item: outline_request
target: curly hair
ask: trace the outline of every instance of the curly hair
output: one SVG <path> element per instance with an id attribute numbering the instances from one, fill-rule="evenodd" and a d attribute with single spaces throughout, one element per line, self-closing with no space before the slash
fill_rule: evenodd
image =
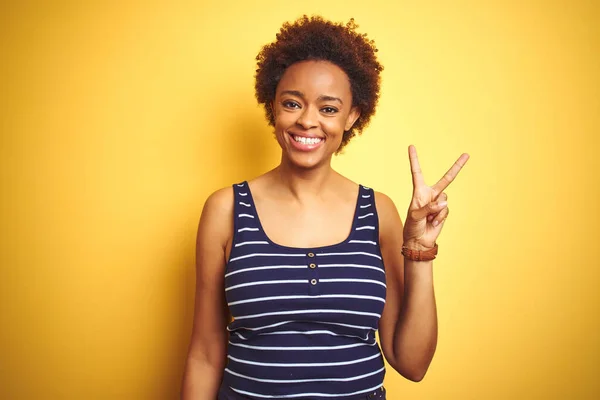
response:
<path id="1" fill-rule="evenodd" d="M 357 106 L 360 111 L 360 116 L 350 130 L 344 132 L 341 144 L 336 154 L 357 134 L 361 133 L 374 115 L 380 92 L 380 74 L 383 68 L 376 58 L 377 49 L 373 40 L 368 39 L 366 34 L 360 34 L 355 31 L 358 26 L 352 17 L 347 24 L 328 21 L 319 16 L 309 17 L 305 15 L 292 23 L 284 23 L 274 42 L 263 46 L 256 58 L 257 64 L 255 79 L 255 93 L 258 103 L 263 105 L 269 125 L 274 126 L 275 122 L 271 103 L 275 97 L 277 86 L 286 69 L 296 62 L 307 60 L 317 60 L 328 61 L 340 67 L 349 78 L 353 102 L 352 107 Z"/>

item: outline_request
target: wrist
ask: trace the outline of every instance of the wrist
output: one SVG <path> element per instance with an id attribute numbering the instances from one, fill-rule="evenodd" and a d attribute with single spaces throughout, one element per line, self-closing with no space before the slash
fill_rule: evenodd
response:
<path id="1" fill-rule="evenodd" d="M 405 247 L 412 250 L 419 251 L 425 251 L 430 250 L 435 247 L 435 244 L 430 246 L 426 246 L 419 243 L 415 240 L 409 240 L 411 239 L 407 240 L 403 240 L 403 246 L 401 247 Z"/>
<path id="2" fill-rule="evenodd" d="M 428 248 L 419 244 L 412 243 L 407 245 L 406 242 L 402 247 L 401 253 L 407 260 L 420 261 L 429 261 L 435 259 L 437 255 L 438 251 L 438 246 L 435 242 L 433 247 Z M 409 247 L 414 246 L 416 247 Z"/>

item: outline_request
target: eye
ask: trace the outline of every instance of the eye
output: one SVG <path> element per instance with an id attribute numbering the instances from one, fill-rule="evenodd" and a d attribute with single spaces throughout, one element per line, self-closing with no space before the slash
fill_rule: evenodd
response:
<path id="1" fill-rule="evenodd" d="M 285 100 L 287 101 L 283 101 L 282 104 L 285 108 L 296 109 L 300 108 L 300 106 L 297 102 L 289 100 Z"/>
<path id="2" fill-rule="evenodd" d="M 333 114 L 338 112 L 338 110 L 336 108 L 332 107 L 325 107 L 321 110 L 327 114 Z"/>

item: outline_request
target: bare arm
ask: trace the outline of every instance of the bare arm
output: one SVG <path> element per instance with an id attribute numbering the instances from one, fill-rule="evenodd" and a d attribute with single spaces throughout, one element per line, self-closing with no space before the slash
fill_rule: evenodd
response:
<path id="1" fill-rule="evenodd" d="M 182 400 L 197 400 L 216 399 L 226 362 L 226 349 L 228 336 L 226 326 L 230 319 L 224 293 L 224 273 L 226 261 L 226 249 L 233 233 L 233 188 L 226 188 L 213 193 L 206 201 L 199 224 L 196 247 L 196 288 L 194 322 L 182 386 Z"/>
<path id="2" fill-rule="evenodd" d="M 433 357 L 437 344 L 438 325 L 433 283 L 433 261 L 413 261 L 401 256 L 401 247 L 405 241 L 408 248 L 420 250 L 430 249 L 434 247 L 449 212 L 447 205 L 447 195 L 444 191 L 456 177 L 470 157 L 467 153 L 463 153 L 441 179 L 434 186 L 428 186 L 424 181 L 415 146 L 409 145 L 408 152 L 413 184 L 413 192 L 407 215 L 406 225 L 403 226 L 393 202 L 386 196 L 376 193 L 376 200 L 380 213 L 380 242 L 388 279 L 388 293 L 381 324 L 380 337 L 385 357 L 397 371 L 410 380 L 419 381 L 424 377 Z"/>
<path id="3" fill-rule="evenodd" d="M 417 382 L 423 379 L 434 355 L 437 343 L 437 315 L 433 283 L 432 261 L 418 261 L 406 260 L 400 252 L 403 244 L 403 224 L 395 206 L 390 198 L 377 192 L 375 196 L 380 222 L 380 244 L 386 270 L 387 293 L 385 306 L 380 322 L 379 336 L 385 358 L 394 369 L 407 379 Z"/>

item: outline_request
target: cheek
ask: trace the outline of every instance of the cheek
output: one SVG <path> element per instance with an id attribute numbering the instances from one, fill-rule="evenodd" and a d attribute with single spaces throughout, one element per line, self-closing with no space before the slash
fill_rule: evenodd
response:
<path id="1" fill-rule="evenodd" d="M 331 135 L 343 135 L 345 128 L 346 117 L 340 115 L 333 118 L 328 118 L 324 121 L 323 126 L 325 131 L 327 131 Z"/>
<path id="2" fill-rule="evenodd" d="M 294 124 L 295 120 L 293 116 L 289 113 L 283 112 L 279 112 L 274 118 L 274 125 L 277 130 L 285 129 Z"/>

